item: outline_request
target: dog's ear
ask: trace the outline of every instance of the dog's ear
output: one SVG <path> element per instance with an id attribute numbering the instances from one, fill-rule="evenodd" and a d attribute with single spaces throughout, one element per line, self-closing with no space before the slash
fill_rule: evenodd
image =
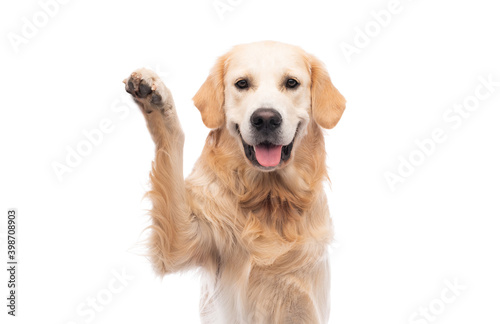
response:
<path id="1" fill-rule="evenodd" d="M 316 123 L 323 128 L 330 129 L 336 125 L 340 119 L 346 106 L 346 101 L 342 94 L 336 89 L 332 83 L 328 73 L 322 62 L 315 57 L 311 55 L 308 58 L 311 70 L 311 100 L 312 116 Z"/>
<path id="2" fill-rule="evenodd" d="M 200 111 L 204 124 L 209 128 L 214 129 L 222 127 L 225 121 L 225 117 L 223 109 L 224 101 L 224 79 L 225 67 L 227 59 L 227 53 L 226 55 L 219 57 L 207 78 L 193 98 L 194 104 Z"/>

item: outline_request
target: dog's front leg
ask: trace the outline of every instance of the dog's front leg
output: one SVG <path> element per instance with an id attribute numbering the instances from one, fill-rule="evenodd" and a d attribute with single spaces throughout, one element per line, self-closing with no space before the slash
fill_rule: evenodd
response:
<path id="1" fill-rule="evenodd" d="M 208 228 L 197 216 L 193 215 L 187 201 L 187 196 L 183 174 L 183 153 L 184 135 L 181 128 L 170 91 L 155 73 L 146 69 L 138 69 L 125 79 L 126 91 L 131 94 L 145 116 L 148 128 L 156 147 L 155 159 L 150 176 L 152 188 L 148 195 L 152 202 L 151 219 L 152 217 L 151 234 L 149 245 L 149 254 L 155 270 L 160 274 L 176 271 L 194 265 L 202 265 L 210 253 L 211 241 Z"/>

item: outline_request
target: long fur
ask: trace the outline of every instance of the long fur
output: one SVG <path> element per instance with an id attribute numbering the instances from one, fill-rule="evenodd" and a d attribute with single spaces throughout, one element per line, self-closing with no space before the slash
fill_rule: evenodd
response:
<path id="1" fill-rule="evenodd" d="M 195 268 L 203 269 L 202 299 L 199 305 L 203 323 L 326 323 L 329 315 L 329 270 L 327 248 L 332 238 L 332 227 L 323 185 L 327 177 L 325 161 L 326 155 L 322 127 L 333 127 L 340 117 L 345 101 L 333 86 L 324 68 L 315 59 L 308 57 L 312 78 L 312 118 L 294 151 L 293 161 L 285 167 L 271 172 L 262 172 L 249 164 L 242 153 L 241 142 L 223 126 L 223 116 L 215 116 L 221 107 L 221 80 L 211 76 L 204 90 L 197 94 L 202 114 L 214 114 L 210 117 L 204 116 L 203 120 L 215 128 L 208 135 L 204 149 L 191 174 L 186 180 L 182 178 L 182 157 L 183 135 L 170 94 L 156 76 L 150 78 L 166 99 L 159 110 L 145 100 L 136 99 L 143 110 L 150 131 L 156 146 L 156 154 L 150 175 L 151 187 L 148 196 L 152 202 L 151 217 L 152 221 L 149 247 L 151 263 L 159 275 Z M 222 58 L 213 71 L 223 79 L 224 63 Z M 212 86 L 218 88 L 214 103 L 208 94 Z M 153 72 L 141 70 L 143 75 Z M 321 106 L 316 111 L 314 105 Z"/>

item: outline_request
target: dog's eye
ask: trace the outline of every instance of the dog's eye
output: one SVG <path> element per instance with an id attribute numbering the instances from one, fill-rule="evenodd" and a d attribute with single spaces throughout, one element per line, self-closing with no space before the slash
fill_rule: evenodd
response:
<path id="1" fill-rule="evenodd" d="M 296 88 L 299 84 L 297 80 L 293 79 L 288 79 L 286 82 L 286 87 L 291 89 Z"/>
<path id="2" fill-rule="evenodd" d="M 240 89 L 244 89 L 248 88 L 248 81 L 244 79 L 237 81 L 235 85 L 236 87 Z"/>

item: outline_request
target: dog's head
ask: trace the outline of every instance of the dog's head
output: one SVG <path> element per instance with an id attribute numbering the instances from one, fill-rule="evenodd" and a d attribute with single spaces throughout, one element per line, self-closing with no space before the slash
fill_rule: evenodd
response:
<path id="1" fill-rule="evenodd" d="M 345 99 L 333 85 L 326 70 L 321 62 L 298 47 L 281 43 L 267 41 L 236 46 L 229 52 L 218 59 L 207 79 L 193 98 L 195 106 L 200 110 L 204 124 L 211 129 L 227 127 L 231 135 L 241 142 L 242 153 L 250 164 L 264 171 L 270 171 L 286 166 L 293 156 L 294 146 L 300 145 L 301 138 L 306 134 L 308 123 L 313 122 L 324 128 L 333 128 L 339 120 L 345 108 Z"/>

